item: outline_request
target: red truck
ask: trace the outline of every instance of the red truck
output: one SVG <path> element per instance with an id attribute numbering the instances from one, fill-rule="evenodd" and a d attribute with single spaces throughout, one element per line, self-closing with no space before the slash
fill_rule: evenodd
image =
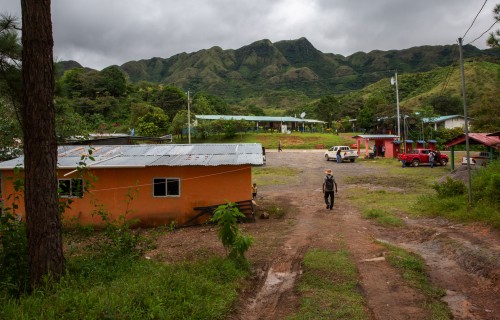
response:
<path id="1" fill-rule="evenodd" d="M 440 154 L 439 151 L 434 150 L 430 149 L 415 149 L 409 151 L 406 153 L 402 153 L 398 155 L 398 160 L 404 162 L 406 167 L 410 165 L 416 167 L 422 164 L 429 164 L 429 153 L 432 151 L 436 155 L 434 161 L 435 164 L 439 164 L 443 166 L 446 166 L 449 160 L 448 156 L 444 154 Z"/>

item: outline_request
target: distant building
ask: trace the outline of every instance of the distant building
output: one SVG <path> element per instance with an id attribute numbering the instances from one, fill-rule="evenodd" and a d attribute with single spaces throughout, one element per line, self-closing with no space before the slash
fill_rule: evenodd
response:
<path id="1" fill-rule="evenodd" d="M 434 130 L 442 129 L 443 128 L 447 129 L 460 128 L 464 129 L 465 127 L 465 123 L 464 116 L 458 115 L 447 115 L 449 116 L 444 116 L 429 118 L 423 118 L 422 120 L 424 124 L 429 124 L 433 125 Z M 468 118 L 470 122 L 470 120 L 472 119 Z M 470 123 L 469 126 L 470 128 Z"/>
<path id="2" fill-rule="evenodd" d="M 144 144 L 144 143 L 151 144 L 155 143 L 157 144 L 172 143 L 172 136 L 171 134 L 160 137 L 144 137 L 125 134 L 89 134 L 88 138 L 82 137 L 71 137 L 60 144 L 67 145 L 121 145 Z"/>
<path id="3" fill-rule="evenodd" d="M 58 146 L 58 167 L 57 172 L 61 199 L 72 199 L 71 207 L 62 214 L 64 223 L 75 223 L 97 225 L 102 224 L 102 219 L 94 212 L 98 209 L 108 211 L 110 219 L 117 219 L 128 211 L 127 219 L 138 219 L 141 225 L 153 226 L 185 223 L 198 214 L 194 208 L 241 201 L 251 200 L 252 166 L 263 164 L 262 144 L 251 143 L 247 144 L 201 144 L 189 145 L 167 144 L 129 145 L 95 145 L 91 154 L 95 161 L 86 160 L 86 166 L 89 173 L 98 179 L 93 181 L 89 193 L 83 193 L 84 185 L 90 176 L 77 170 L 81 157 L 88 155 L 89 146 Z M 3 206 L 12 207 L 14 197 L 7 197 L 14 193 L 13 180 L 15 166 L 24 166 L 24 157 L 14 159 L 0 163 L 0 189 L 3 193 Z M 24 204 L 22 197 L 15 212 L 25 218 Z"/>
<path id="4" fill-rule="evenodd" d="M 311 119 L 307 119 L 285 116 L 281 117 L 277 116 L 252 116 L 230 115 L 196 115 L 196 120 L 241 120 L 255 123 L 254 131 L 263 130 L 277 130 L 280 132 L 285 133 L 292 130 L 303 131 L 306 127 L 312 131 L 314 131 L 316 124 L 324 124 L 327 122 Z"/>

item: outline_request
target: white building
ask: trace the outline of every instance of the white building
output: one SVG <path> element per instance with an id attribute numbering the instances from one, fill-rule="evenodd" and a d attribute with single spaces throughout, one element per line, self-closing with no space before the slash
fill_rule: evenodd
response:
<path id="1" fill-rule="evenodd" d="M 424 124 L 429 124 L 433 125 L 435 131 L 436 130 L 444 128 L 447 129 L 460 128 L 464 129 L 465 125 L 465 121 L 464 116 L 458 115 L 449 115 L 447 116 L 443 116 L 431 118 L 423 118 L 422 120 Z M 469 129 L 470 127 L 470 122 L 469 124 Z M 471 120 L 469 117 L 469 121 Z"/>

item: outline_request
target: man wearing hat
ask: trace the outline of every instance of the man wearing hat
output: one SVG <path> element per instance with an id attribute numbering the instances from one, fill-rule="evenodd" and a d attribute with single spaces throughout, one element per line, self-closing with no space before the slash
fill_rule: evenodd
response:
<path id="1" fill-rule="evenodd" d="M 324 179 L 323 186 L 323 190 L 326 207 L 328 209 L 332 210 L 334 203 L 334 192 L 337 193 L 337 185 L 335 181 L 335 179 L 332 175 L 332 171 L 333 170 L 329 169 L 325 171 L 326 175 Z"/>

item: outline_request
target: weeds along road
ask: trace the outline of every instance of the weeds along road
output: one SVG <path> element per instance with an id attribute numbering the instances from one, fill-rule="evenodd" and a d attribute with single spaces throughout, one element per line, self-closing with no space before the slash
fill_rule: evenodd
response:
<path id="1" fill-rule="evenodd" d="M 283 207 L 286 212 L 285 219 L 260 220 L 244 227 L 245 231 L 253 235 L 257 242 L 247 254 L 255 267 L 252 282 L 247 291 L 242 294 L 237 312 L 230 318 L 237 319 L 282 319 L 297 312 L 300 297 L 296 287 L 302 273 L 302 263 L 305 252 L 313 248 L 335 251 L 345 249 L 349 251 L 358 271 L 361 289 L 365 298 L 366 313 L 370 319 L 432 319 L 428 298 L 421 291 L 410 286 L 400 271 L 392 266 L 383 258 L 387 250 L 381 243 L 388 242 L 418 254 L 426 260 L 428 274 L 433 285 L 443 288 L 446 293 L 442 300 L 446 302 L 456 319 L 500 319 L 499 253 L 500 244 L 498 233 L 482 228 L 475 230 L 469 227 L 458 228 L 454 225 L 440 219 L 410 219 L 402 209 L 399 213 L 405 222 L 403 227 L 385 227 L 361 218 L 360 210 L 351 194 L 360 194 L 360 188 L 366 191 L 386 189 L 397 197 L 398 193 L 413 191 L 387 185 L 387 178 L 384 185 L 376 185 L 380 177 L 402 179 L 401 174 L 394 176 L 390 167 L 372 165 L 362 161 L 339 164 L 325 161 L 322 150 L 292 151 L 286 150 L 282 152 L 268 152 L 266 168 L 291 168 L 294 173 L 282 184 L 265 183 L 259 186 L 257 204 L 263 208 L 270 205 Z M 326 209 L 323 201 L 322 186 L 325 169 L 332 169 L 339 189 L 332 212 Z M 367 182 L 361 185 L 352 183 L 358 177 Z M 435 171 L 437 177 L 447 174 L 445 169 Z M 432 170 L 425 166 L 406 170 Z M 399 167 L 398 162 L 394 159 L 394 167 Z"/>

